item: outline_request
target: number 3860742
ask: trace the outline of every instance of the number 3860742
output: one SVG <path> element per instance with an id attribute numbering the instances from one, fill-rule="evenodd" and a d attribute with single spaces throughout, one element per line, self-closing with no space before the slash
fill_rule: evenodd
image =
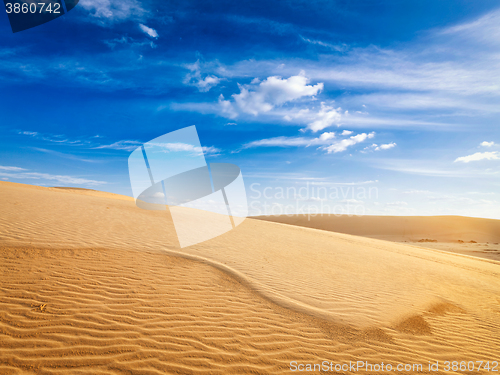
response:
<path id="1" fill-rule="evenodd" d="M 11 13 L 19 14 L 20 13 L 60 13 L 60 3 L 46 3 L 42 2 L 38 3 L 21 3 L 15 2 L 17 3 L 6 3 L 6 12 L 10 14 Z"/>

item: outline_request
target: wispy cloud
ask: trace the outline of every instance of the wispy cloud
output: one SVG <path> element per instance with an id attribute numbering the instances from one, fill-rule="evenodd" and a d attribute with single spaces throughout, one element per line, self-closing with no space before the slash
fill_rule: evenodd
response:
<path id="1" fill-rule="evenodd" d="M 202 69 L 206 66 L 206 64 L 202 64 L 199 59 L 195 63 L 186 65 L 186 68 L 190 70 L 190 71 L 185 77 L 183 81 L 186 85 L 194 86 L 198 88 L 200 92 L 208 92 L 211 88 L 216 86 L 220 83 L 221 79 L 215 75 L 202 73 Z"/>
<path id="2" fill-rule="evenodd" d="M 377 168 L 392 171 L 399 172 L 407 174 L 434 177 L 439 177 L 468 178 L 477 177 L 492 178 L 496 178 L 500 175 L 500 171 L 487 168 L 483 169 L 473 168 L 465 168 L 454 163 L 450 164 L 448 160 L 444 161 L 417 159 L 384 159 L 378 158 L 372 161 L 372 165 Z"/>
<path id="3" fill-rule="evenodd" d="M 422 190 L 410 189 L 412 190 L 408 190 L 401 192 L 404 194 L 430 194 L 433 192 L 426 190 Z"/>
<path id="4" fill-rule="evenodd" d="M 202 147 L 198 147 L 190 144 L 182 143 L 167 143 L 150 142 L 143 144 L 146 150 L 153 147 L 157 150 L 160 149 L 164 152 L 191 152 L 197 154 L 204 154 L 214 156 L 220 153 L 221 150 L 213 146 Z M 122 150 L 130 152 L 135 150 L 144 143 L 138 141 L 132 140 L 122 140 L 110 144 L 104 145 L 100 145 L 93 148 L 98 149 L 103 149 Z"/>
<path id="5" fill-rule="evenodd" d="M 156 30 L 147 26 L 143 24 L 139 24 L 139 28 L 142 29 L 140 30 L 149 36 L 153 38 L 158 38 L 159 36 Z"/>
<path id="6" fill-rule="evenodd" d="M 345 151 L 350 147 L 362 142 L 375 136 L 375 132 L 367 133 L 362 133 L 343 139 L 337 140 L 335 132 L 323 132 L 320 136 L 315 138 L 309 137 L 277 137 L 259 140 L 250 142 L 243 145 L 243 148 L 268 147 L 300 147 L 319 146 L 320 149 L 325 151 L 328 153 L 337 153 Z"/>
<path id="7" fill-rule="evenodd" d="M 91 145 L 92 141 L 85 139 L 70 139 L 64 135 L 58 134 L 50 134 L 38 132 L 30 131 L 18 131 L 17 133 L 21 135 L 26 135 L 32 137 L 36 139 L 59 144 L 72 145 L 78 146 L 85 145 Z"/>
<path id="8" fill-rule="evenodd" d="M 0 166 L 0 170 L 11 171 L 16 171 L 14 172 L 21 171 L 25 171 L 26 169 L 18 167 L 8 166 Z"/>
<path id="9" fill-rule="evenodd" d="M 500 87 L 500 63 L 496 52 L 500 38 L 500 10 L 496 10 L 474 21 L 442 29 L 436 29 L 422 35 L 419 40 L 402 44 L 393 49 L 374 46 L 352 48 L 342 54 L 322 55 L 317 60 L 289 59 L 263 61 L 243 60 L 225 68 L 224 72 L 229 77 L 239 77 L 292 74 L 299 69 L 305 69 L 310 80 L 323 83 L 325 90 L 341 90 L 349 93 L 337 99 L 339 106 L 352 112 L 363 104 L 369 104 L 373 112 L 365 117 L 367 122 L 373 119 L 382 126 L 392 122 L 396 127 L 399 119 L 406 120 L 404 126 L 416 128 L 423 124 L 447 125 L 444 116 L 483 115 L 499 113 Z M 304 42 L 322 45 L 319 41 L 302 37 Z M 415 111 L 427 114 L 425 120 L 415 116 Z M 350 116 L 359 124 L 364 120 L 359 116 Z M 342 118 L 342 124 L 346 124 L 347 118 Z M 350 93 L 351 90 L 365 93 Z"/>
<path id="10" fill-rule="evenodd" d="M 466 156 L 462 157 L 458 157 L 454 162 L 459 162 L 468 163 L 473 161 L 490 160 L 500 160 L 500 152 L 492 151 L 494 152 L 478 152 L 471 155 Z"/>
<path id="11" fill-rule="evenodd" d="M 314 138 L 314 139 L 306 137 L 288 137 L 280 136 L 282 137 L 277 137 L 259 140 L 250 142 L 243 145 L 243 148 L 268 147 L 287 147 L 308 146 L 320 140 L 318 138 Z"/>
<path id="12" fill-rule="evenodd" d="M 56 151 L 42 148 L 35 147 L 31 147 L 33 150 L 63 158 L 79 161 L 91 163 L 95 163 L 99 160 L 83 158 L 79 156 L 71 154 Z"/>
<path id="13" fill-rule="evenodd" d="M 339 126 L 342 118 L 341 112 L 341 108 L 335 108 L 332 106 L 326 105 L 325 102 L 321 102 L 321 106 L 319 110 L 315 111 L 308 108 L 300 110 L 297 112 L 288 114 L 284 116 L 284 119 L 288 121 L 297 120 L 301 120 L 307 123 L 307 127 L 314 132 L 320 131 L 333 125 Z"/>
<path id="14" fill-rule="evenodd" d="M 379 144 L 373 144 L 370 146 L 365 147 L 361 152 L 364 153 L 371 151 L 376 151 L 387 150 L 396 147 L 397 144 L 394 142 L 390 142 L 392 143 L 377 145 Z"/>
<path id="15" fill-rule="evenodd" d="M 438 32 L 440 35 L 452 37 L 459 39 L 463 41 L 466 40 L 474 44 L 480 43 L 487 46 L 496 45 L 496 46 L 500 45 L 500 9 L 489 13 L 475 20 L 463 23 L 443 29 Z"/>
<path id="16" fill-rule="evenodd" d="M 353 186 L 364 185 L 375 184 L 379 182 L 378 180 L 365 180 L 367 181 L 351 182 L 342 182 L 322 181 L 315 181 L 311 182 L 311 185 L 340 185 Z"/>
<path id="17" fill-rule="evenodd" d="M 345 151 L 348 148 L 364 141 L 367 139 L 372 139 L 375 135 L 374 131 L 371 133 L 361 133 L 339 141 L 334 143 L 331 145 L 324 148 L 328 153 L 337 153 Z"/>
<path id="18" fill-rule="evenodd" d="M 55 181 L 62 184 L 77 185 L 94 186 L 106 184 L 107 182 L 71 176 L 65 175 L 58 175 L 46 173 L 32 172 L 25 172 L 29 170 L 22 168 L 16 167 L 0 166 L 0 176 L 19 180 L 23 180 L 27 179 L 32 180 L 42 180 Z"/>
<path id="19" fill-rule="evenodd" d="M 87 17 L 88 20 L 92 21 L 104 26 L 129 20 L 142 20 L 148 12 L 144 9 L 140 2 L 135 0 L 80 0 L 79 6 L 88 11 L 90 17 Z"/>
<path id="20" fill-rule="evenodd" d="M 310 39 L 302 36 L 300 36 L 301 40 L 302 40 L 307 43 L 327 48 L 327 49 L 338 52 L 345 52 L 348 48 L 348 47 L 345 43 L 339 44 L 334 44 L 326 42 L 319 40 Z"/>
<path id="21" fill-rule="evenodd" d="M 404 201 L 395 201 L 391 202 L 387 202 L 385 205 L 389 207 L 401 207 L 408 206 L 408 203 Z"/>
<path id="22" fill-rule="evenodd" d="M 177 142 L 178 143 L 168 143 L 148 142 L 145 146 L 146 150 L 153 147 L 158 150 L 158 148 L 166 152 L 190 152 L 196 154 L 210 154 L 213 156 L 221 152 L 221 150 L 217 148 L 212 146 L 208 147 L 200 147 L 189 144 Z"/>
<path id="23" fill-rule="evenodd" d="M 122 140 L 110 144 L 104 145 L 100 145 L 93 148 L 98 149 L 111 149 L 116 150 L 133 151 L 138 147 L 142 145 L 142 142 L 131 140 Z"/>

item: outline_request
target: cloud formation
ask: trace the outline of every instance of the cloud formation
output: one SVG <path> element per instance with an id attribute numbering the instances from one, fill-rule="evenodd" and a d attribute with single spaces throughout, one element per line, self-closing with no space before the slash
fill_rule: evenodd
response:
<path id="1" fill-rule="evenodd" d="M 134 0 L 80 0 L 79 6 L 88 11 L 90 15 L 89 19 L 103 26 L 110 25 L 117 22 L 122 22 L 128 20 L 142 20 L 147 13 L 147 12 L 138 1 Z"/>
<path id="2" fill-rule="evenodd" d="M 480 145 L 483 147 L 491 147 L 495 145 L 495 142 L 491 141 L 492 142 L 483 141 Z"/>
<path id="3" fill-rule="evenodd" d="M 153 29 L 143 24 L 139 24 L 139 28 L 146 34 L 153 38 L 158 38 L 159 36 L 156 30 Z"/>
<path id="4" fill-rule="evenodd" d="M 370 146 L 365 147 L 365 148 L 360 152 L 365 153 L 372 151 L 378 151 L 391 149 L 397 145 L 395 142 L 390 142 L 392 143 L 377 145 L 379 144 L 375 144 L 375 143 Z"/>
<path id="5" fill-rule="evenodd" d="M 305 97 L 313 97 L 323 90 L 323 83 L 319 83 L 315 85 L 308 85 L 309 79 L 305 76 L 305 72 L 301 71 L 298 76 L 292 76 L 286 79 L 276 76 L 271 76 L 262 82 L 252 81 L 255 82 L 247 85 L 239 85 L 240 93 L 232 95 L 233 101 L 226 100 L 221 96 L 219 102 L 222 108 L 222 112 L 232 117 L 236 117 L 241 113 L 250 114 L 256 116 L 263 113 L 268 113 L 277 106 Z"/>
<path id="6" fill-rule="evenodd" d="M 180 142 L 174 143 L 162 143 L 148 142 L 145 146 L 145 148 L 151 147 L 160 148 L 164 150 L 164 152 L 191 152 L 198 155 L 209 154 L 214 155 L 220 153 L 221 150 L 217 148 L 212 146 L 208 147 L 196 147 L 191 144 L 181 143 Z"/>
<path id="7" fill-rule="evenodd" d="M 459 162 L 468 163 L 473 161 L 488 160 L 500 160 L 500 152 L 499 152 L 493 151 L 495 152 L 478 152 L 471 155 L 466 156 L 462 157 L 458 157 L 454 162 Z"/>
<path id="8" fill-rule="evenodd" d="M 394 142 L 387 144 L 382 144 L 379 146 L 375 147 L 375 151 L 384 150 L 390 149 L 396 146 L 396 143 Z"/>
<path id="9" fill-rule="evenodd" d="M 8 166 L 0 166 L 0 170 L 13 171 L 25 171 L 26 169 L 18 167 Z"/>
<path id="10" fill-rule="evenodd" d="M 321 102 L 321 106 L 319 110 L 309 109 L 303 109 L 294 114 L 289 114 L 284 117 L 286 120 L 290 121 L 293 119 L 301 119 L 307 123 L 307 128 L 313 132 L 317 132 L 322 130 L 333 125 L 339 126 L 342 117 L 340 112 L 342 108 L 335 108 L 332 106 L 326 105 L 325 102 Z"/>
<path id="11" fill-rule="evenodd" d="M 183 81 L 184 84 L 193 86 L 197 87 L 200 92 L 208 92 L 211 88 L 216 86 L 220 83 L 221 79 L 215 75 L 205 74 L 202 73 L 202 65 L 198 59 L 194 64 L 189 64 L 185 66 L 191 71 L 185 77 Z"/>
<path id="12" fill-rule="evenodd" d="M 348 148 L 362 142 L 375 136 L 375 132 L 358 134 L 345 139 L 336 140 L 336 134 L 333 132 L 323 132 L 320 136 L 315 138 L 305 137 L 276 137 L 254 141 L 243 145 L 243 148 L 268 147 L 298 147 L 302 146 L 306 147 L 313 146 L 320 146 L 319 148 L 329 153 L 336 153 L 345 151 Z"/>
<path id="13" fill-rule="evenodd" d="M 55 181 L 62 184 L 66 184 L 80 186 L 80 185 L 93 186 L 106 184 L 106 182 L 102 181 L 93 180 L 71 176 L 65 175 L 58 175 L 45 173 L 31 172 L 24 172 L 28 170 L 23 168 L 18 167 L 6 166 L 0 166 L 0 177 L 12 178 L 22 180 L 26 179 L 43 180 Z"/>
<path id="14" fill-rule="evenodd" d="M 345 151 L 349 147 L 353 146 L 366 140 L 366 139 L 370 139 L 374 137 L 376 133 L 372 132 L 370 133 L 361 133 L 346 139 L 341 140 L 336 142 L 329 146 L 323 149 L 329 153 L 336 153 Z"/>

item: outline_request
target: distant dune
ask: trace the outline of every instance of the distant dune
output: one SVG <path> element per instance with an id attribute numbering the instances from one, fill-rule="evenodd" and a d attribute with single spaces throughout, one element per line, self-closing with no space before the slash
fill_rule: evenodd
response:
<path id="1" fill-rule="evenodd" d="M 319 215 L 315 216 L 301 215 L 259 216 L 253 218 L 257 219 L 311 228 L 366 237 L 382 239 L 391 241 L 430 242 L 424 240 L 434 240 L 438 242 L 468 242 L 472 241 L 481 242 L 500 243 L 500 220 L 478 218 L 458 216 L 351 216 Z"/>
<path id="2" fill-rule="evenodd" d="M 500 220 L 457 216 L 338 216 L 321 215 L 315 216 L 301 215 L 283 216 L 259 216 L 254 219 L 327 231 L 354 235 L 397 242 L 405 242 L 427 248 L 500 261 Z"/>
<path id="3" fill-rule="evenodd" d="M 422 364 L 422 371 L 414 369 L 403 373 L 427 374 L 429 361 L 439 361 L 440 373 L 444 373 L 444 361 L 498 361 L 500 346 L 500 262 L 427 249 L 419 246 L 358 236 L 400 236 L 408 227 L 410 240 L 452 238 L 458 240 L 494 241 L 499 232 L 490 232 L 495 224 L 479 219 L 455 218 L 467 231 L 461 232 L 448 223 L 446 237 L 419 217 L 413 225 L 398 223 L 395 217 L 384 223 L 375 217 L 354 235 L 276 223 L 248 218 L 234 230 L 203 243 L 180 250 L 169 211 L 148 211 L 137 208 L 131 198 L 108 193 L 75 189 L 44 188 L 0 181 L 0 354 L 0 374 L 107 374 L 111 373 L 252 374 L 290 373 L 291 363 L 318 364 L 327 361 L 333 365 L 359 361 L 375 364 Z M 338 370 L 329 373 L 358 373 L 364 371 Z"/>

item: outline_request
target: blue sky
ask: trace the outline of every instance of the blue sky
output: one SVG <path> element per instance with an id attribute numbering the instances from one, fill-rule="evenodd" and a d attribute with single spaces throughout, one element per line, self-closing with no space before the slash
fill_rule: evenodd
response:
<path id="1" fill-rule="evenodd" d="M 295 1 L 279 2 L 84 0 L 65 16 L 35 28 L 12 34 L 6 14 L 0 18 L 0 144 L 0 179 L 46 186 L 77 186 L 131 195 L 126 158 L 141 143 L 182 127 L 196 125 L 208 161 L 239 164 L 247 187 L 252 214 L 266 213 L 300 212 L 324 212 L 395 215 L 459 215 L 500 218 L 500 7 L 497 1 Z"/>

